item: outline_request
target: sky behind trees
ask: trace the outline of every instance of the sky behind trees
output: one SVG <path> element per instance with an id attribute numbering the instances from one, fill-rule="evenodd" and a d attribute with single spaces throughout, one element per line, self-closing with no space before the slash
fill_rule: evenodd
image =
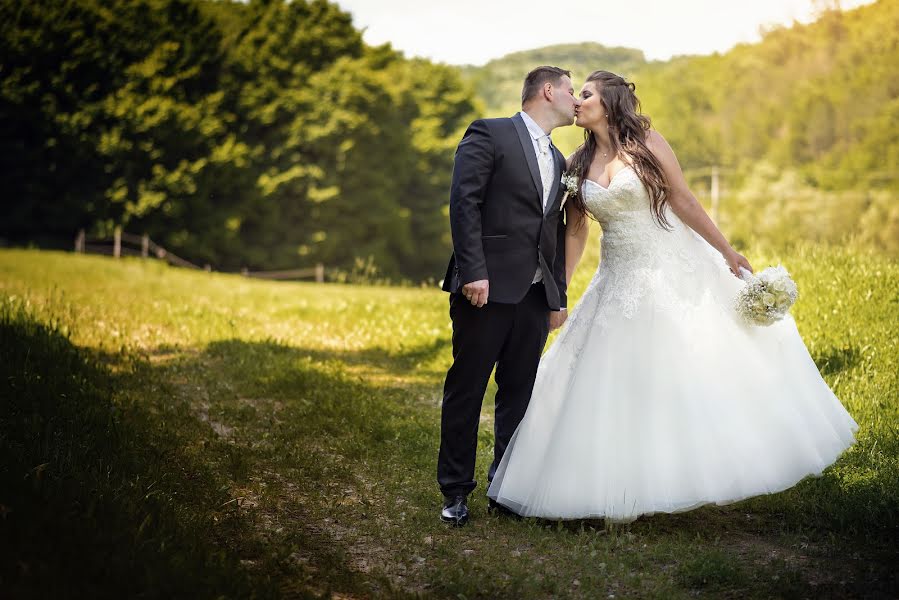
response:
<path id="1" fill-rule="evenodd" d="M 365 29 L 364 40 L 373 45 L 388 42 L 409 56 L 417 56 L 451 64 L 482 64 L 511 52 L 531 49 L 554 44 L 590 41 L 609 46 L 622 46 L 641 49 L 650 60 L 666 60 L 674 55 L 723 52 L 742 42 L 759 41 L 759 28 L 813 21 L 822 9 L 838 6 L 849 10 L 872 0 L 683 0 L 676 2 L 668 0 L 567 0 L 560 2 L 525 0 L 457 0 L 450 2 L 431 0 L 336 0 L 337 4 L 352 13 L 354 26 Z"/>

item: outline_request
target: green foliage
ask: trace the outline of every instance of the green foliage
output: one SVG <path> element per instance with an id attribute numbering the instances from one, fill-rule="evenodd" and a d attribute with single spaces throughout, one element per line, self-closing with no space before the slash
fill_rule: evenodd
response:
<path id="1" fill-rule="evenodd" d="M 849 11 L 824 10 L 813 24 L 772 28 L 758 44 L 743 44 L 724 54 L 676 57 L 666 62 L 645 62 L 639 53 L 589 44 L 550 47 L 507 56 L 481 67 L 465 69 L 491 116 L 516 112 L 522 78 L 531 67 L 548 62 L 572 70 L 576 90 L 589 72 L 598 69 L 614 71 L 634 81 L 644 112 L 672 145 L 697 197 L 707 203 L 710 165 L 722 166 L 722 194 L 719 220 L 726 234 L 737 239 L 754 238 L 782 246 L 801 240 L 841 242 L 848 236 L 894 256 L 899 255 L 899 73 L 893 66 L 899 62 L 899 3 L 884 0 Z M 566 155 L 582 141 L 581 130 L 566 126 L 552 136 Z"/>
<path id="2" fill-rule="evenodd" d="M 726 232 L 736 237 L 758 237 L 773 243 L 788 244 L 801 239 L 839 243 L 849 236 L 895 256 L 899 251 L 899 202 L 899 143 L 895 134 L 899 129 L 899 74 L 888 66 L 899 62 L 899 7 L 893 2 L 882 1 L 850 11 L 825 11 L 815 23 L 771 30 L 758 45 L 742 45 L 721 56 L 680 58 L 684 76 L 672 80 L 664 67 L 649 68 L 636 77 L 646 110 L 674 148 L 686 170 L 717 164 L 730 167 L 722 199 L 721 222 Z M 705 99 L 703 104 L 688 103 L 692 97 Z"/>
<path id="3" fill-rule="evenodd" d="M 370 256 L 381 277 L 419 281 L 440 278 L 451 246 L 447 209 L 453 152 L 465 127 L 475 116 L 509 115 L 518 110 L 522 76 L 535 65 L 553 64 L 572 70 L 576 88 L 588 73 L 602 67 L 634 79 L 645 111 L 673 146 L 698 197 L 707 204 L 708 165 L 720 165 L 723 179 L 719 220 L 727 235 L 737 240 L 760 239 L 783 247 L 800 238 L 840 243 L 846 236 L 894 255 L 898 252 L 899 90 L 896 68 L 899 7 L 885 0 L 850 11 L 824 11 L 814 24 L 772 29 L 759 44 L 741 45 L 726 54 L 647 62 L 640 51 L 591 43 L 562 45 L 511 54 L 481 67 L 457 68 L 404 57 L 387 46 L 367 47 L 347 12 L 324 0 L 152 0 L 37 2 L 0 1 L 0 166 L 7 200 L 0 208 L 0 243 L 70 247 L 76 230 L 107 237 L 117 224 L 134 233 L 144 233 L 181 256 L 225 270 L 295 268 L 321 262 L 343 274 Z M 581 129 L 566 126 L 553 135 L 557 145 L 568 154 L 584 139 Z"/>
<path id="4" fill-rule="evenodd" d="M 350 268 L 357 257 L 373 256 L 384 275 L 420 280 L 440 275 L 450 248 L 444 211 L 455 143 L 474 114 L 469 91 L 455 69 L 419 60 L 407 60 L 388 47 L 367 48 L 347 13 L 325 0 L 273 1 L 129 0 L 106 7 L 95 0 L 27 3 L 2 0 L 0 115 L 0 170 L 9 177 L 8 195 L 16 200 L 2 206 L 0 235 L 13 242 L 39 241 L 68 246 L 79 226 L 91 234 L 108 235 L 117 224 L 135 233 L 145 232 L 162 245 L 198 263 L 208 262 L 222 269 L 295 267 L 319 261 L 336 268 Z"/>
<path id="5" fill-rule="evenodd" d="M 462 66 L 463 74 L 471 80 L 480 99 L 485 103 L 487 116 L 509 116 L 520 110 L 520 100 L 524 76 L 535 67 L 543 65 L 555 66 L 572 71 L 572 82 L 579 83 L 591 72 L 601 68 L 630 76 L 646 62 L 643 53 L 635 49 L 616 47 L 607 47 L 597 43 L 586 43 L 554 45 L 533 50 L 512 53 L 491 61 L 482 67 Z"/>
<path id="6" fill-rule="evenodd" d="M 899 205 L 893 192 L 874 188 L 862 189 L 828 190 L 812 185 L 795 168 L 779 167 L 768 161 L 759 161 L 747 175 L 743 186 L 724 199 L 725 207 L 719 220 L 722 228 L 731 234 L 732 243 L 744 246 L 749 239 L 768 240 L 786 248 L 805 240 L 840 241 L 852 240 L 857 244 L 880 249 L 891 255 L 899 255 Z"/>

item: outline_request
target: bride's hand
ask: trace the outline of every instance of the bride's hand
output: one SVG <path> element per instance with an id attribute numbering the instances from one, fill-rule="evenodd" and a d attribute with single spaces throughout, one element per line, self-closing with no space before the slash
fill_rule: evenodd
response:
<path id="1" fill-rule="evenodd" d="M 740 266 L 753 273 L 754 271 L 747 259 L 743 256 L 735 251 L 732 250 L 723 256 L 724 257 L 732 273 L 738 278 L 742 278 L 740 272 Z"/>

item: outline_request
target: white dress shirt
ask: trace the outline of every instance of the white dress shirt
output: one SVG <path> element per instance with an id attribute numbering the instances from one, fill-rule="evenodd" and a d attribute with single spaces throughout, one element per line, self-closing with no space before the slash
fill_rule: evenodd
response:
<path id="1" fill-rule="evenodd" d="M 519 112 L 527 128 L 532 140 L 535 157 L 538 157 L 540 153 L 539 144 L 539 139 L 545 137 L 549 138 L 550 136 L 544 132 L 542 128 L 524 111 Z M 550 145 L 550 159 L 554 170 L 555 168 L 555 156 Z M 543 207 L 545 211 L 548 198 L 543 198 Z"/>
<path id="2" fill-rule="evenodd" d="M 540 155 L 539 142 L 540 138 L 545 137 L 549 137 L 530 115 L 523 111 L 519 112 L 526 126 L 531 137 L 534 151 L 535 158 Z M 537 283 L 543 279 L 542 270 L 538 264 L 536 273 L 532 283 Z M 552 151 L 552 146 L 550 146 L 550 159 L 555 170 L 555 157 Z M 543 210 L 545 211 L 548 198 L 544 196 L 543 201 Z"/>

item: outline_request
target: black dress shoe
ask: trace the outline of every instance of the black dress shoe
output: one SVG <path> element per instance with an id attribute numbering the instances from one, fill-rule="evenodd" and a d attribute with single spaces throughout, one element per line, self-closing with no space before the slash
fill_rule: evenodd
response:
<path id="1" fill-rule="evenodd" d="M 467 497 L 464 495 L 457 495 L 455 496 L 446 496 L 444 500 L 444 504 L 440 517 L 443 522 L 458 527 L 465 525 L 468 521 L 469 515 L 467 504 Z"/>
<path id="2" fill-rule="evenodd" d="M 488 514 L 502 515 L 511 517 L 517 520 L 521 520 L 522 517 L 510 509 L 490 498 L 488 498 Z"/>

